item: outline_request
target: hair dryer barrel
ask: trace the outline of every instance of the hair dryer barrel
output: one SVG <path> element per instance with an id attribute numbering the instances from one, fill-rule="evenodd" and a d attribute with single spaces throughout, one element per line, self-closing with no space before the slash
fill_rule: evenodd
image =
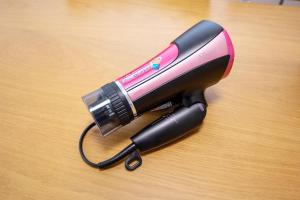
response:
<path id="1" fill-rule="evenodd" d="M 206 88 L 216 83 L 220 80 L 228 75 L 232 67 L 234 56 L 234 51 L 232 43 L 228 34 L 220 25 L 210 21 L 202 21 L 192 27 L 176 39 L 164 50 L 156 56 L 134 70 L 119 78 L 115 81 L 105 85 L 99 89 L 83 97 L 83 99 L 103 135 L 110 133 L 119 127 L 127 124 L 137 116 L 156 107 L 174 99 L 183 97 L 200 90 L 202 91 Z"/>

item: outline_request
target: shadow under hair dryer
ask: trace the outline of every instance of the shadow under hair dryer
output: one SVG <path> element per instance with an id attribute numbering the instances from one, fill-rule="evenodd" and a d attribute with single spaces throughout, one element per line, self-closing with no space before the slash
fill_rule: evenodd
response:
<path id="1" fill-rule="evenodd" d="M 228 75 L 232 67 L 234 59 L 234 49 L 230 38 L 227 32 L 219 25 L 210 21 L 201 21 L 192 27 L 177 38 L 164 50 L 156 56 L 130 72 L 114 81 L 103 86 L 97 90 L 88 94 L 82 98 L 94 120 L 83 132 L 80 138 L 79 144 L 79 148 L 82 159 L 90 166 L 101 169 L 111 167 L 126 157 L 125 166 L 127 170 L 134 170 L 142 164 L 142 160 L 139 152 L 148 151 L 161 146 L 183 136 L 189 131 L 200 125 L 206 114 L 206 109 L 207 105 L 204 96 L 204 90 L 208 87 L 216 83 Z M 168 107 L 173 107 L 173 112 L 167 114 L 156 120 L 133 136 L 131 138 L 132 143 L 123 150 L 110 159 L 97 163 L 93 163 L 87 159 L 83 151 L 83 141 L 86 134 L 91 128 L 97 124 L 100 130 L 102 135 L 108 135 L 148 111 L 155 109 L 163 109 Z"/>

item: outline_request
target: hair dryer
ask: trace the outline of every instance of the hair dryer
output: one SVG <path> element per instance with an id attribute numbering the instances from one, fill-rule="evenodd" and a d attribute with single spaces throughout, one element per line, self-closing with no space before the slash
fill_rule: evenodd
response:
<path id="1" fill-rule="evenodd" d="M 84 161 L 91 166 L 102 169 L 110 167 L 114 165 L 124 158 L 128 156 L 125 162 L 126 169 L 133 170 L 140 166 L 142 162 L 139 152 L 151 150 L 170 142 L 184 135 L 189 131 L 200 125 L 206 114 L 206 103 L 203 92 L 208 87 L 216 83 L 228 75 L 232 67 L 234 59 L 234 49 L 230 38 L 227 32 L 219 25 L 213 22 L 204 20 L 198 23 L 189 29 L 177 38 L 165 49 L 157 55 L 137 68 L 112 82 L 105 85 L 93 92 L 83 97 L 83 100 L 95 121 L 84 130 L 80 139 L 79 146 L 80 153 Z M 129 123 L 137 117 L 148 111 L 155 109 L 161 109 L 173 106 L 173 112 L 163 116 L 144 128 L 135 135 L 131 137 L 132 143 L 119 153 L 110 159 L 97 163 L 93 163 L 88 160 L 83 152 L 83 141 L 86 134 L 91 128 L 97 124 L 102 135 L 107 135 L 113 132 L 117 129 Z"/>

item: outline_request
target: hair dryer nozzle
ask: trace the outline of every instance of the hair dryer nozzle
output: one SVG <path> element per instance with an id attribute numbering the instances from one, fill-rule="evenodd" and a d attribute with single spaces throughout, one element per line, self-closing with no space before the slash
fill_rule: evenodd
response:
<path id="1" fill-rule="evenodd" d="M 133 112 L 130 105 L 130 101 L 129 101 L 115 82 L 107 84 L 100 88 L 82 97 L 83 100 L 86 105 L 88 110 L 91 114 L 93 116 L 94 120 L 100 129 L 103 136 L 107 135 L 111 133 L 123 125 L 125 125 L 131 121 L 134 117 Z"/>

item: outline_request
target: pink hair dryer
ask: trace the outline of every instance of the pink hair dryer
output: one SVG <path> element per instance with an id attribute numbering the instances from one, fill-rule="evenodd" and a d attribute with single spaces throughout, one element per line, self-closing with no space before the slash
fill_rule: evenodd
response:
<path id="1" fill-rule="evenodd" d="M 234 57 L 234 51 L 232 43 L 228 34 L 220 25 L 210 21 L 201 21 L 192 27 L 177 38 L 164 50 L 156 56 L 132 71 L 114 81 L 103 86 L 97 90 L 83 97 L 83 100 L 95 121 L 86 128 L 83 132 L 80 139 L 79 146 L 80 153 L 84 161 L 91 166 L 100 169 L 111 167 L 127 156 L 125 166 L 127 170 L 133 170 L 140 166 L 142 162 L 139 152 L 148 151 L 175 140 L 200 125 L 206 114 L 206 103 L 203 92 L 208 87 L 216 83 L 227 76 L 232 68 Z M 173 106 L 173 112 L 163 116 L 149 125 L 131 137 L 132 143 L 119 153 L 110 159 L 97 163 L 93 163 L 87 159 L 83 151 L 83 141 L 86 134 L 91 128 L 97 124 L 103 136 L 113 132 L 117 129 L 129 123 L 137 117 L 148 111 L 155 109 L 160 109 Z"/>

